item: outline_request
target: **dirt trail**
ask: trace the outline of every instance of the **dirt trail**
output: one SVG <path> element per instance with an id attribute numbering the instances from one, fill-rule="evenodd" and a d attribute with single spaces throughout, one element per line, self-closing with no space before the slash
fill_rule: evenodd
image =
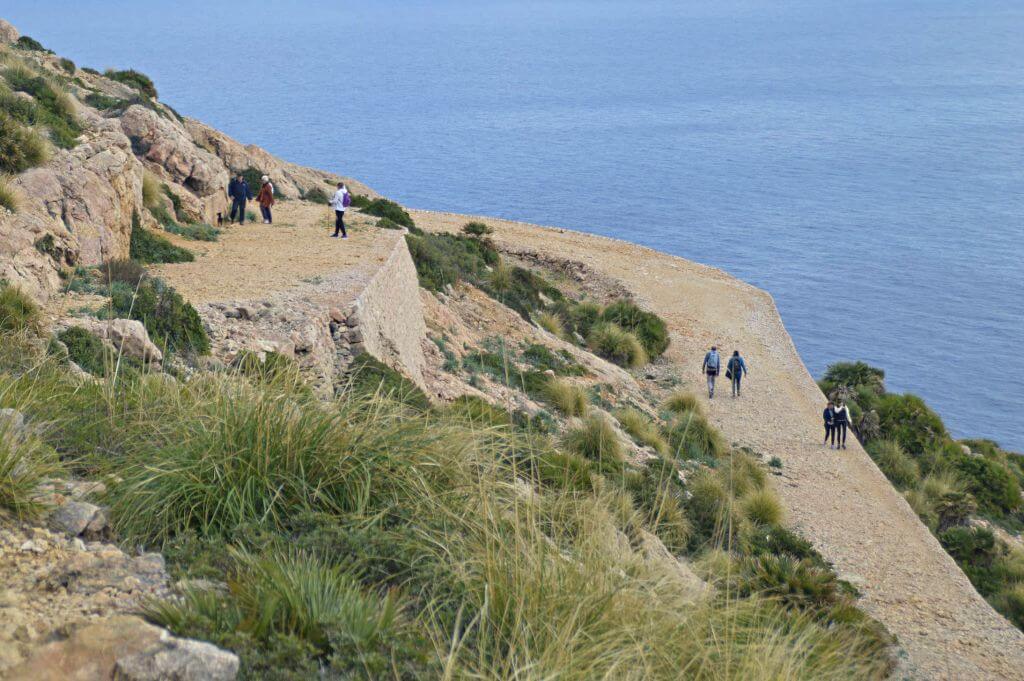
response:
<path id="1" fill-rule="evenodd" d="M 623 283 L 641 302 L 668 320 L 673 340 L 667 355 L 697 394 L 701 394 L 700 359 L 713 342 L 728 353 L 739 348 L 751 367 L 742 398 L 733 401 L 726 386 L 706 407 L 711 419 L 734 442 L 782 459 L 784 475 L 779 486 L 792 524 L 863 593 L 862 605 L 894 633 L 909 656 L 903 671 L 921 679 L 1024 679 L 1024 636 L 989 606 L 853 438 L 843 453 L 821 447 L 823 397 L 796 351 L 769 295 L 720 271 L 620 241 L 568 231 L 484 218 L 496 231 L 494 238 L 503 248 L 531 250 L 581 262 Z M 415 211 L 417 225 L 430 230 L 456 231 L 469 219 L 465 216 Z"/>

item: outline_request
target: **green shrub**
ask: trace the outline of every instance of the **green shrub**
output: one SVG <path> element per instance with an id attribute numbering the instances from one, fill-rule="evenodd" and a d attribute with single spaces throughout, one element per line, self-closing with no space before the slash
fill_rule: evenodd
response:
<path id="1" fill-rule="evenodd" d="M 729 447 L 720 432 L 709 424 L 705 418 L 693 410 L 679 414 L 669 427 L 666 433 L 669 449 L 677 459 L 711 462 L 726 455 Z"/>
<path id="2" fill-rule="evenodd" d="M 586 368 L 576 362 L 566 350 L 560 350 L 556 353 L 547 346 L 535 343 L 524 348 L 521 356 L 523 361 L 541 371 L 550 370 L 561 376 L 581 376 L 587 373 Z"/>
<path id="3" fill-rule="evenodd" d="M 996 610 L 1002 614 L 1016 626 L 1020 629 L 1024 629 L 1024 582 L 1019 582 L 1002 590 L 991 599 L 992 603 Z"/>
<path id="4" fill-rule="evenodd" d="M 348 370 L 346 378 L 352 390 L 358 393 L 371 395 L 380 394 L 413 408 L 424 411 L 430 408 L 430 401 L 418 386 L 400 373 L 376 359 L 368 353 L 363 353 L 354 360 Z"/>
<path id="5" fill-rule="evenodd" d="M 585 414 L 588 406 L 587 392 L 581 387 L 556 378 L 551 378 L 547 383 L 544 389 L 544 394 L 547 400 L 566 416 L 581 416 Z"/>
<path id="6" fill-rule="evenodd" d="M 91 75 L 99 76 L 102 74 L 98 70 L 90 67 L 82 67 L 82 71 Z"/>
<path id="7" fill-rule="evenodd" d="M 137 289 L 126 286 L 111 288 L 111 310 L 115 315 L 139 320 L 144 324 L 151 339 L 166 352 L 182 352 L 203 355 L 210 351 L 210 342 L 201 319 L 193 306 L 184 300 L 178 292 L 158 278 L 146 278 L 139 283 Z"/>
<path id="8" fill-rule="evenodd" d="M 498 264 L 499 256 L 493 248 L 480 240 L 446 234 L 425 234 L 421 236 L 409 234 L 405 238 L 417 269 L 420 285 L 429 290 L 440 291 L 447 285 L 455 285 L 464 280 L 475 282 L 481 282 L 487 269 Z"/>
<path id="9" fill-rule="evenodd" d="M 650 447 L 660 454 L 665 454 L 668 450 L 667 442 L 661 435 L 658 425 L 651 419 L 636 408 L 625 408 L 615 412 L 615 416 L 623 429 L 639 444 Z"/>
<path id="10" fill-rule="evenodd" d="M 131 259 L 144 263 L 173 263 L 190 262 L 194 260 L 194 256 L 192 252 L 173 244 L 169 240 L 143 228 L 137 214 L 133 212 L 129 249 Z"/>
<path id="11" fill-rule="evenodd" d="M 599 322 L 602 314 L 602 308 L 595 303 L 587 301 L 573 303 L 564 300 L 557 308 L 559 314 L 564 321 L 567 328 L 585 339 L 590 333 L 593 326 Z"/>
<path id="12" fill-rule="evenodd" d="M 600 316 L 603 321 L 610 322 L 631 333 L 640 341 L 649 357 L 654 358 L 664 353 L 669 344 L 669 337 L 667 327 L 664 321 L 655 314 L 641 309 L 631 301 L 619 300 L 606 307 Z"/>
<path id="13" fill-rule="evenodd" d="M 206 223 L 194 223 L 182 225 L 172 222 L 165 225 L 165 230 L 191 240 L 209 242 L 214 242 L 218 240 L 221 232 L 220 230 Z"/>
<path id="14" fill-rule="evenodd" d="M 695 394 L 689 391 L 677 391 L 667 398 L 662 406 L 666 410 L 673 413 L 678 414 L 689 412 L 693 412 L 698 414 L 702 414 L 702 406 Z"/>
<path id="15" fill-rule="evenodd" d="M 125 109 L 132 104 L 131 102 L 104 94 L 97 92 L 91 92 L 85 96 L 84 103 L 100 111 L 106 111 L 116 109 Z"/>
<path id="16" fill-rule="evenodd" d="M 953 464 L 964 480 L 968 490 L 976 499 L 981 510 L 1002 515 L 1016 510 L 1021 506 L 1022 500 L 1019 484 L 1007 466 L 998 461 L 982 457 L 973 457 L 962 454 L 954 459 Z"/>
<path id="17" fill-rule="evenodd" d="M 863 362 L 842 362 L 829 365 L 823 378 L 824 381 L 834 386 L 844 386 L 855 388 L 863 386 L 869 388 L 880 396 L 884 391 L 884 384 L 885 372 L 881 369 L 875 368 Z"/>
<path id="18" fill-rule="evenodd" d="M 763 555 L 749 560 L 745 567 L 741 582 L 742 594 L 758 594 L 779 600 L 785 607 L 808 608 L 821 608 L 836 604 L 841 597 L 840 585 L 834 574 L 806 559 L 797 559 L 787 556 L 767 556 Z"/>
<path id="19" fill-rule="evenodd" d="M 71 60 L 66 58 L 60 58 L 58 63 L 63 70 L 67 73 L 72 75 L 77 71 L 75 63 Z"/>
<path id="20" fill-rule="evenodd" d="M 897 442 L 890 440 L 876 440 L 869 443 L 866 448 L 868 453 L 888 479 L 899 489 L 905 489 L 916 485 L 922 476 L 918 463 L 905 453 L 903 449 Z"/>
<path id="21" fill-rule="evenodd" d="M 41 315 L 38 307 L 32 299 L 18 288 L 0 281 L 0 333 L 18 332 L 26 330 L 33 331 L 39 331 L 41 320 Z"/>
<path id="22" fill-rule="evenodd" d="M 19 49 L 31 51 L 37 51 L 48 52 L 48 50 L 38 41 L 26 35 L 22 35 L 15 41 L 14 46 Z"/>
<path id="23" fill-rule="evenodd" d="M 462 231 L 466 235 L 474 237 L 482 237 L 487 236 L 493 233 L 493 228 L 483 222 L 472 221 L 463 226 Z"/>
<path id="24" fill-rule="evenodd" d="M 139 91 L 146 96 L 154 99 L 158 99 L 158 93 L 152 80 L 144 74 L 133 69 L 123 70 L 118 70 L 108 69 L 104 74 L 107 78 L 127 85 Z"/>
<path id="25" fill-rule="evenodd" d="M 922 399 L 910 394 L 899 395 L 895 394 L 885 394 L 879 400 L 877 408 L 882 436 L 897 442 L 911 455 L 918 455 L 935 446 L 941 445 L 949 436 L 939 416 L 929 409 Z"/>
<path id="26" fill-rule="evenodd" d="M 50 157 L 49 149 L 44 140 L 34 130 L 24 127 L 4 112 L 0 112 L 0 172 L 9 173 L 19 173 L 31 168 L 44 164 Z"/>
<path id="27" fill-rule="evenodd" d="M 363 195 L 350 194 L 351 207 L 358 209 L 362 209 L 367 207 L 372 203 L 371 199 Z"/>
<path id="28" fill-rule="evenodd" d="M 305 193 L 300 197 L 304 200 L 317 204 L 327 205 L 330 200 L 326 193 L 319 188 L 314 188 Z"/>
<path id="29" fill-rule="evenodd" d="M 3 74 L 12 89 L 32 95 L 34 103 L 30 105 L 26 103 L 8 111 L 26 125 L 46 127 L 54 144 L 62 148 L 74 148 L 82 129 L 76 117 L 74 103 L 68 94 L 58 89 L 46 78 L 23 66 L 13 66 L 6 69 Z"/>
<path id="30" fill-rule="evenodd" d="M 405 229 L 400 225 L 387 218 L 379 218 L 376 224 L 376 227 L 381 229 L 400 230 Z"/>
<path id="31" fill-rule="evenodd" d="M 360 209 L 363 213 L 380 218 L 386 218 L 397 224 L 407 228 L 413 228 L 415 225 L 413 220 L 407 211 L 398 204 L 387 199 L 379 198 L 371 201 Z"/>
<path id="32" fill-rule="evenodd" d="M 60 332 L 57 337 L 66 346 L 68 353 L 68 358 L 84 370 L 94 375 L 102 377 L 107 374 L 107 368 L 112 358 L 108 349 L 99 338 L 81 327 L 71 327 Z"/>
<path id="33" fill-rule="evenodd" d="M 147 276 L 145 268 L 135 260 L 111 260 L 104 263 L 99 269 L 100 274 L 104 283 L 109 286 L 119 282 L 126 284 L 133 289 Z M 88 273 L 78 273 L 81 277 Z"/>
<path id="34" fill-rule="evenodd" d="M 952 527 L 939 535 L 940 541 L 945 549 L 955 560 L 981 595 L 987 597 L 997 592 L 1001 584 L 994 570 L 996 562 L 1003 550 L 991 530 L 984 528 Z"/>
<path id="35" fill-rule="evenodd" d="M 758 525 L 764 526 L 769 525 L 779 525 L 783 522 L 784 513 L 781 503 L 776 495 L 768 489 L 762 489 L 751 492 L 743 498 L 741 504 L 741 512 L 745 518 Z"/>
<path id="36" fill-rule="evenodd" d="M 43 444 L 34 436 L 27 436 L 14 430 L 11 420 L 0 418 L 0 509 L 13 513 L 18 519 L 34 519 L 39 517 L 45 509 L 39 499 L 39 488 L 41 484 L 60 473 L 61 469 L 56 452 Z"/>
<path id="37" fill-rule="evenodd" d="M 13 187 L 7 177 L 0 175 L 0 207 L 8 210 L 12 212 L 17 212 L 20 205 L 20 195 Z"/>
<path id="38" fill-rule="evenodd" d="M 604 464 L 609 464 L 611 470 L 616 470 L 621 463 L 623 455 L 622 445 L 614 428 L 606 417 L 599 415 L 594 415 L 585 419 L 582 425 L 569 431 L 566 435 L 564 441 L 566 447 L 569 451 L 591 460 Z"/>
<path id="39" fill-rule="evenodd" d="M 596 325 L 592 328 L 587 339 L 588 345 L 595 354 L 626 368 L 638 368 L 647 362 L 648 358 L 643 346 L 634 335 L 611 323 L 604 322 Z"/>

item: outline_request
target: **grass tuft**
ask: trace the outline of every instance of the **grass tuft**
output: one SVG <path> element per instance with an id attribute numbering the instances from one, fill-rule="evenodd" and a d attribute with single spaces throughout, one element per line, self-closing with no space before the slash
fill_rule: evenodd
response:
<path id="1" fill-rule="evenodd" d="M 667 399 L 663 405 L 664 409 L 676 414 L 691 412 L 702 414 L 702 407 L 700 401 L 692 392 L 686 391 L 679 391 L 674 393 Z"/>
<path id="2" fill-rule="evenodd" d="M 612 323 L 602 322 L 592 328 L 587 339 L 588 345 L 594 353 L 625 368 L 637 368 L 647 363 L 649 357 L 638 339 L 632 334 Z"/>
<path id="3" fill-rule="evenodd" d="M 562 413 L 568 416 L 583 416 L 586 412 L 588 404 L 587 392 L 581 387 L 564 380 L 552 377 L 547 382 L 543 391 L 544 397 Z"/>

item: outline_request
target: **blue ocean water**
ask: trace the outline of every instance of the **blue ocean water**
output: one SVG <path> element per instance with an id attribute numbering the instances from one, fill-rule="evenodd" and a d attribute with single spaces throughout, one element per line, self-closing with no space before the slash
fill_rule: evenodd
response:
<path id="1" fill-rule="evenodd" d="M 816 376 L 832 361 L 858 358 L 886 368 L 889 389 L 921 393 L 959 436 L 987 436 L 1024 451 L 1024 381 L 1020 380 L 1024 337 L 1024 3 L 1006 0 L 409 0 L 212 2 L 6 0 L 0 13 L 26 33 L 84 66 L 137 68 L 153 76 L 164 100 L 186 113 L 296 162 L 342 171 L 411 206 L 500 216 L 616 236 L 717 266 L 772 292 L 801 354 Z"/>

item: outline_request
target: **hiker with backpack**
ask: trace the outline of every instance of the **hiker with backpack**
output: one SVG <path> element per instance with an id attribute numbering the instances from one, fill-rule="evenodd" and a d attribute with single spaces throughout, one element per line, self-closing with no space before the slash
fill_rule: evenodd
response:
<path id="1" fill-rule="evenodd" d="M 731 380 L 732 392 L 733 398 L 740 397 L 741 383 L 742 376 L 748 372 L 744 359 L 740 355 L 739 351 L 736 349 L 727 364 L 726 378 Z"/>
<path id="2" fill-rule="evenodd" d="M 336 216 L 335 227 L 335 231 L 332 237 L 337 238 L 341 233 L 341 238 L 347 239 L 347 234 L 344 222 L 344 215 L 345 211 L 351 204 L 351 195 L 343 183 L 339 182 L 337 185 L 338 189 L 330 201 L 330 205 L 334 209 Z"/>
<path id="3" fill-rule="evenodd" d="M 263 224 L 272 224 L 272 216 L 271 207 L 275 204 L 273 185 L 265 174 L 262 178 L 262 186 L 257 196 L 257 200 L 259 204 L 263 220 Z"/>
<path id="4" fill-rule="evenodd" d="M 835 407 L 833 401 L 828 401 L 826 408 L 823 412 L 823 416 L 825 432 L 823 446 L 828 443 L 831 437 L 831 448 L 835 449 Z"/>
<path id="5" fill-rule="evenodd" d="M 232 200 L 232 205 L 229 217 L 229 221 L 234 221 L 237 213 L 239 224 L 244 224 L 246 208 L 246 201 L 253 199 L 251 189 L 240 172 L 229 184 L 228 189 L 228 195 Z"/>
<path id="6" fill-rule="evenodd" d="M 718 354 L 716 346 L 712 346 L 710 350 L 705 356 L 702 365 L 702 372 L 706 374 L 709 398 L 713 400 L 715 384 L 715 380 L 720 370 L 720 358 Z"/>
<path id="7" fill-rule="evenodd" d="M 847 429 L 852 422 L 852 418 L 848 407 L 841 398 L 835 407 L 834 416 L 833 436 L 836 442 L 835 449 L 846 449 L 846 441 Z"/>

